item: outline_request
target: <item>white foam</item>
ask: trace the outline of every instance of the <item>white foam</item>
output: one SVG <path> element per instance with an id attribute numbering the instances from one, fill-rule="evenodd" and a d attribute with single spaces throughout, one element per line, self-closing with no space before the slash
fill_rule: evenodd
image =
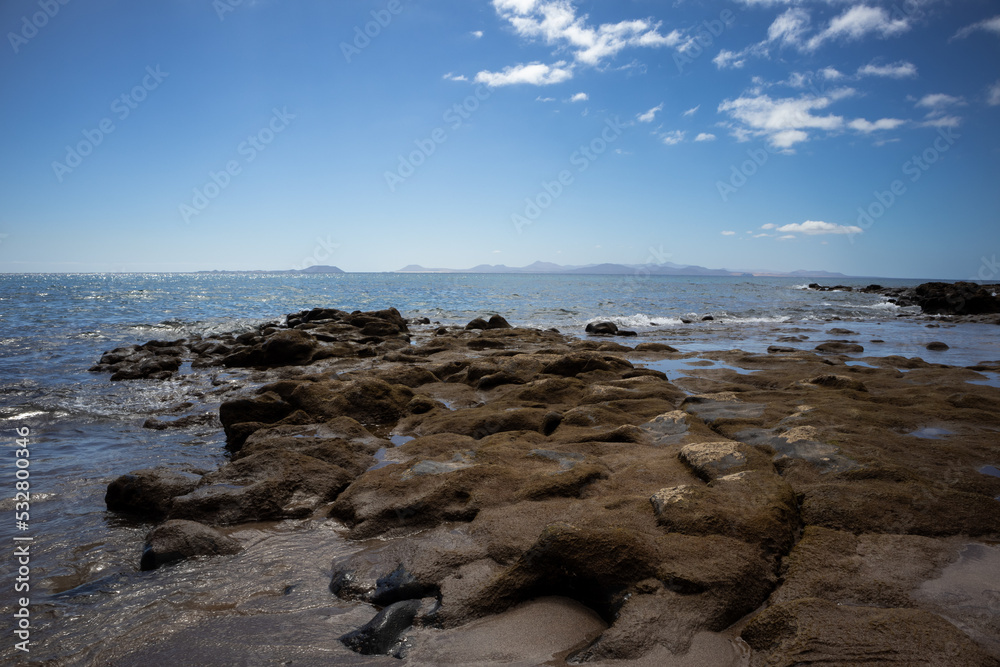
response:
<path id="1" fill-rule="evenodd" d="M 9 421 L 22 420 L 44 415 L 49 414 L 45 411 L 30 411 L 16 414 L 6 418 Z"/>

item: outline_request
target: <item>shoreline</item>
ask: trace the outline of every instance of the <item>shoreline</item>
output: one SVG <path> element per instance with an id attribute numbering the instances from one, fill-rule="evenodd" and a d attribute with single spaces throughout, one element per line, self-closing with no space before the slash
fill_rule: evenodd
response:
<path id="1" fill-rule="evenodd" d="M 998 480 L 975 469 L 996 463 L 995 431 L 1000 427 L 1000 389 L 968 382 L 990 378 L 976 371 L 892 356 L 879 357 L 787 348 L 763 354 L 731 351 L 680 353 L 664 344 L 601 336 L 578 339 L 559 333 L 505 327 L 425 329 L 411 342 L 408 323 L 394 310 L 354 314 L 319 309 L 290 316 L 288 324 L 233 338 L 151 344 L 99 370 L 167 378 L 178 354 L 194 355 L 195 369 L 255 367 L 257 393 L 224 402 L 220 413 L 233 461 L 200 477 L 160 472 L 121 477 L 108 488 L 109 508 L 148 518 L 193 521 L 217 528 L 254 521 L 332 519 L 346 528 L 348 539 L 378 542 L 335 563 L 331 589 L 339 599 L 377 605 L 395 621 L 362 631 L 362 644 L 407 653 L 412 664 L 449 655 L 434 635 L 497 618 L 536 599 L 569 599 L 598 615 L 597 637 L 558 649 L 595 663 L 604 660 L 682 659 L 689 649 L 715 658 L 780 660 L 797 642 L 829 642 L 826 626 L 847 628 L 902 659 L 939 655 L 953 664 L 989 664 L 1000 656 L 1000 647 L 954 630 L 944 618 L 989 633 L 998 628 L 998 613 L 975 616 L 914 592 L 955 568 L 968 544 L 982 544 L 989 567 L 999 555 Z M 897 552 L 906 565 L 886 591 L 876 586 L 879 563 Z M 725 641 L 707 636 L 756 613 Z M 862 571 L 847 570 L 846 549 L 862 555 Z M 904 634 L 882 636 L 875 629 L 888 621 Z M 906 632 L 926 637 L 910 647 L 898 646 Z M 389 626 L 410 637 L 409 643 L 384 635 Z M 950 447 L 948 462 L 935 453 L 943 442 Z M 857 613 L 828 602 L 859 604 Z M 979 370 L 1000 372 L 997 361 Z"/>

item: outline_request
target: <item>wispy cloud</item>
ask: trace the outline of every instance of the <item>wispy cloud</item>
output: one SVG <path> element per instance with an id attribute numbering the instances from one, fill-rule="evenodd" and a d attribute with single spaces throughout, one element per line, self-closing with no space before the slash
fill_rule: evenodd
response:
<path id="1" fill-rule="evenodd" d="M 573 95 L 568 101 L 572 103 L 581 102 L 589 100 L 589 96 L 584 92 L 580 92 Z"/>
<path id="2" fill-rule="evenodd" d="M 722 230 L 721 235 L 726 236 L 732 236 L 736 235 L 736 231 L 723 231 Z"/>
<path id="3" fill-rule="evenodd" d="M 665 145 L 675 145 L 680 143 L 684 140 L 685 132 L 680 130 L 671 131 L 660 133 L 659 137 Z"/>
<path id="4" fill-rule="evenodd" d="M 904 125 L 907 121 L 891 118 L 884 118 L 871 122 L 862 118 L 851 121 L 848 125 L 850 128 L 863 133 L 870 133 L 882 130 L 892 130 Z"/>
<path id="5" fill-rule="evenodd" d="M 652 122 L 655 118 L 656 114 L 662 110 L 664 105 L 662 103 L 640 114 L 636 117 L 639 122 L 647 123 Z"/>
<path id="6" fill-rule="evenodd" d="M 917 69 L 914 64 L 906 61 L 898 61 L 900 62 L 884 65 L 875 65 L 874 63 L 863 66 L 857 70 L 857 77 L 873 76 L 902 79 L 917 76 Z"/>
<path id="7" fill-rule="evenodd" d="M 700 108 L 700 104 L 692 108 L 688 109 L 682 113 L 682 116 L 686 116 L 685 117 L 694 115 Z"/>
<path id="8" fill-rule="evenodd" d="M 842 14 L 834 18 L 825 29 L 808 40 L 804 45 L 806 50 L 814 50 L 827 41 L 836 40 L 857 41 L 870 34 L 875 34 L 884 38 L 898 35 L 910 30 L 910 24 L 906 17 L 895 18 L 885 8 L 862 5 L 857 5 L 847 10 Z"/>
<path id="9" fill-rule="evenodd" d="M 694 141 L 697 142 L 713 141 L 716 139 L 716 135 L 709 133 L 700 133 L 695 137 Z"/>
<path id="10" fill-rule="evenodd" d="M 769 27 L 766 38 L 739 51 L 722 49 L 712 61 L 719 69 L 742 68 L 750 57 L 769 57 L 774 49 L 792 48 L 802 52 L 813 52 L 830 41 L 858 41 L 871 35 L 887 38 L 897 36 L 909 30 L 912 24 L 909 17 L 895 17 L 885 8 L 860 4 L 849 8 L 834 18 L 823 28 L 814 32 L 810 13 L 801 6 L 791 7 L 776 17 Z M 797 3 L 766 0 L 742 0 L 747 4 L 772 5 Z M 831 69 L 831 74 L 837 71 Z"/>
<path id="11" fill-rule="evenodd" d="M 963 98 L 941 93 L 926 95 L 916 102 L 916 106 L 931 109 L 930 113 L 939 114 L 943 114 L 945 109 L 955 106 L 963 106 L 966 104 Z"/>
<path id="12" fill-rule="evenodd" d="M 478 39 L 483 37 L 484 33 L 482 30 L 471 31 L 470 35 L 475 38 Z"/>
<path id="13" fill-rule="evenodd" d="M 962 39 L 967 37 L 974 32 L 980 31 L 991 32 L 1000 36 L 1000 15 L 991 18 L 985 19 L 964 27 L 957 32 L 951 39 Z"/>
<path id="14" fill-rule="evenodd" d="M 455 81 L 459 82 L 468 81 L 467 77 L 464 75 L 460 75 L 456 74 L 449 72 L 443 76 L 443 79 L 451 81 Z"/>
<path id="15" fill-rule="evenodd" d="M 572 79 L 572 70 L 565 61 L 559 61 L 552 65 L 536 62 L 507 67 L 500 72 L 482 71 L 476 75 L 475 81 L 493 87 L 521 84 L 526 84 L 539 86 L 556 84 Z"/>
<path id="16" fill-rule="evenodd" d="M 916 107 L 928 110 L 922 123 L 923 126 L 940 128 L 945 127 L 957 127 L 961 124 L 962 118 L 954 114 L 954 109 L 968 104 L 964 98 L 941 93 L 927 94 L 915 102 Z"/>
<path id="17" fill-rule="evenodd" d="M 836 115 L 816 115 L 816 111 L 825 109 L 838 100 L 852 95 L 856 92 L 850 88 L 839 88 L 823 96 L 804 94 L 797 98 L 773 99 L 765 94 L 748 94 L 733 100 L 725 100 L 718 106 L 718 111 L 728 113 L 738 124 L 735 129 L 737 138 L 751 136 L 765 136 L 773 147 L 788 150 L 797 144 L 808 140 L 810 130 L 837 131 L 845 125 L 844 117 Z"/>
<path id="18" fill-rule="evenodd" d="M 661 23 L 648 18 L 593 25 L 588 23 L 589 15 L 578 16 L 576 8 L 571 0 L 493 0 L 493 5 L 499 16 L 509 22 L 515 33 L 524 38 L 541 40 L 548 44 L 569 50 L 577 63 L 593 66 L 600 66 L 626 48 L 640 48 L 681 47 L 686 41 L 685 36 L 677 29 L 666 34 L 660 33 Z"/>
<path id="19" fill-rule="evenodd" d="M 1000 106 L 1000 80 L 999 80 L 987 88 L 987 104 L 991 106 Z"/>
<path id="20" fill-rule="evenodd" d="M 859 227 L 851 225 L 842 225 L 821 221 L 808 220 L 801 223 L 787 224 L 776 228 L 772 225 L 763 227 L 769 229 L 774 228 L 777 232 L 785 234 L 793 234 L 798 233 L 808 235 L 843 234 L 859 234 L 864 231 Z"/>

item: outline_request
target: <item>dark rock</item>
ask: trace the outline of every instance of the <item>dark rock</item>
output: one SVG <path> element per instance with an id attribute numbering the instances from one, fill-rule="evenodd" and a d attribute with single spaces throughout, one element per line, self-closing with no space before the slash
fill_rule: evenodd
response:
<path id="1" fill-rule="evenodd" d="M 634 337 L 639 336 L 637 332 L 630 330 L 623 330 L 619 329 L 617 333 L 618 336 L 629 337 Z"/>
<path id="2" fill-rule="evenodd" d="M 371 603 L 380 606 L 389 605 L 400 601 L 418 599 L 438 594 L 437 587 L 420 581 L 401 564 L 393 572 L 378 579 L 376 583 L 376 588 L 371 594 L 369 599 Z"/>
<path id="3" fill-rule="evenodd" d="M 546 365 L 541 369 L 541 373 L 565 376 L 574 376 L 593 371 L 620 371 L 632 368 L 632 364 L 618 357 L 607 356 L 592 352 L 579 352 L 566 355 Z"/>
<path id="4" fill-rule="evenodd" d="M 787 353 L 793 353 L 798 351 L 794 348 L 785 346 L 780 346 L 772 345 L 767 348 L 767 352 L 770 354 Z"/>
<path id="5" fill-rule="evenodd" d="M 180 368 L 182 361 L 179 357 L 163 356 L 149 356 L 134 364 L 123 363 L 111 377 L 112 381 L 143 379 L 163 380 L 168 378 Z"/>
<path id="6" fill-rule="evenodd" d="M 618 328 L 615 323 L 608 321 L 593 323 L 586 324 L 585 332 L 592 334 L 613 335 L 618 332 Z"/>
<path id="7" fill-rule="evenodd" d="M 831 374 L 827 374 L 814 377 L 806 382 L 809 384 L 835 389 L 849 389 L 862 392 L 868 392 L 867 388 L 862 381 L 843 376 Z"/>
<path id="8" fill-rule="evenodd" d="M 232 440 L 234 425 L 250 422 L 269 424 L 277 422 L 291 414 L 295 408 L 281 399 L 279 395 L 269 392 L 250 399 L 239 399 L 223 402 L 220 407 L 220 419 L 227 436 L 227 440 Z"/>
<path id="9" fill-rule="evenodd" d="M 195 474 L 161 468 L 155 468 L 135 471 L 119 477 L 110 483 L 106 491 L 105 502 L 108 510 L 133 514 L 153 518 L 164 516 L 170 511 L 174 498 L 192 491 L 199 484 L 201 477 Z"/>
<path id="10" fill-rule="evenodd" d="M 193 521 L 181 520 L 170 520 L 153 529 L 147 536 L 139 568 L 144 571 L 153 570 L 163 565 L 197 556 L 231 555 L 239 552 L 241 548 L 239 543 L 208 526 Z"/>
<path id="11" fill-rule="evenodd" d="M 421 607 L 421 600 L 405 600 L 393 604 L 381 610 L 374 618 L 361 628 L 339 638 L 342 643 L 355 652 L 366 655 L 390 655 L 398 646 L 402 633 L 409 628 Z"/>
<path id="12" fill-rule="evenodd" d="M 706 315 L 701 318 L 702 321 L 713 321 L 715 320 L 714 316 L 710 315 Z"/>
<path id="13" fill-rule="evenodd" d="M 832 335 L 857 335 L 857 332 L 842 328 L 832 328 L 826 332 Z"/>
<path id="14" fill-rule="evenodd" d="M 481 318 L 475 318 L 468 323 L 465 327 L 466 330 L 470 330 L 477 329 L 482 330 L 489 329 L 489 323 L 485 320 Z"/>
<path id="15" fill-rule="evenodd" d="M 817 345 L 814 349 L 819 352 L 836 354 L 859 353 L 864 351 L 864 347 L 859 344 L 839 341 L 829 341 Z"/>
<path id="16" fill-rule="evenodd" d="M 367 323 L 362 327 L 360 333 L 364 336 L 383 337 L 389 337 L 398 335 L 400 331 L 399 327 L 391 322 L 387 321 L 373 321 Z"/>
<path id="17" fill-rule="evenodd" d="M 497 314 L 492 315 L 487 323 L 487 328 L 492 329 L 508 329 L 512 328 L 505 318 Z"/>
<path id="18" fill-rule="evenodd" d="M 948 345 L 942 342 L 938 341 L 933 342 L 929 343 L 925 346 L 927 350 L 934 351 L 944 351 L 950 349 Z"/>
<path id="19" fill-rule="evenodd" d="M 169 516 L 173 518 L 190 519 L 216 525 L 308 517 L 319 505 L 333 500 L 350 482 L 353 476 L 341 467 L 294 451 L 266 450 L 235 461 L 204 477 L 200 486 L 189 493 L 175 498 Z"/>
<path id="20" fill-rule="evenodd" d="M 658 352 L 675 353 L 679 351 L 677 349 L 667 344 L 650 342 L 644 342 L 636 345 L 634 349 L 637 352 Z"/>

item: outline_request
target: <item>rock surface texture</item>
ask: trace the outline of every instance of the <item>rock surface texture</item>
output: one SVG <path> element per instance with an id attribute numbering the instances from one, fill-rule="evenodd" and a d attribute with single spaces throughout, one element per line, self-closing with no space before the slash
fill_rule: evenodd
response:
<path id="1" fill-rule="evenodd" d="M 459 328 L 427 326 L 416 330 L 393 309 L 366 314 L 316 308 L 242 336 L 157 343 L 106 353 L 97 369 L 130 378 L 162 357 L 205 367 L 252 367 L 260 381 L 241 395 L 227 396 L 219 412 L 232 460 L 204 475 L 144 469 L 116 479 L 107 490 L 109 510 L 215 526 L 327 515 L 364 547 L 332 562 L 331 596 L 375 605 L 375 619 L 342 641 L 362 653 L 406 655 L 408 626 L 445 632 L 506 613 L 539 598 L 570 599 L 595 612 L 597 632 L 571 650 L 569 660 L 583 663 L 685 655 L 714 635 L 748 650 L 751 665 L 858 664 L 1000 665 L 1000 646 L 984 638 L 1000 636 L 1000 585 L 985 578 L 981 609 L 928 593 L 973 544 L 990 564 L 1000 535 L 1000 478 L 975 472 L 999 457 L 1000 389 L 968 381 L 983 378 L 975 371 L 896 357 L 863 357 L 868 366 L 844 365 L 849 344 L 831 341 L 812 351 L 711 353 L 725 368 L 692 368 L 672 380 L 646 365 L 687 357 L 668 345 L 643 343 L 632 349 L 599 335 L 582 338 L 512 326 L 497 316 Z M 912 435 L 927 426 L 948 430 L 943 440 Z M 143 377 L 169 377 L 168 365 Z"/>

